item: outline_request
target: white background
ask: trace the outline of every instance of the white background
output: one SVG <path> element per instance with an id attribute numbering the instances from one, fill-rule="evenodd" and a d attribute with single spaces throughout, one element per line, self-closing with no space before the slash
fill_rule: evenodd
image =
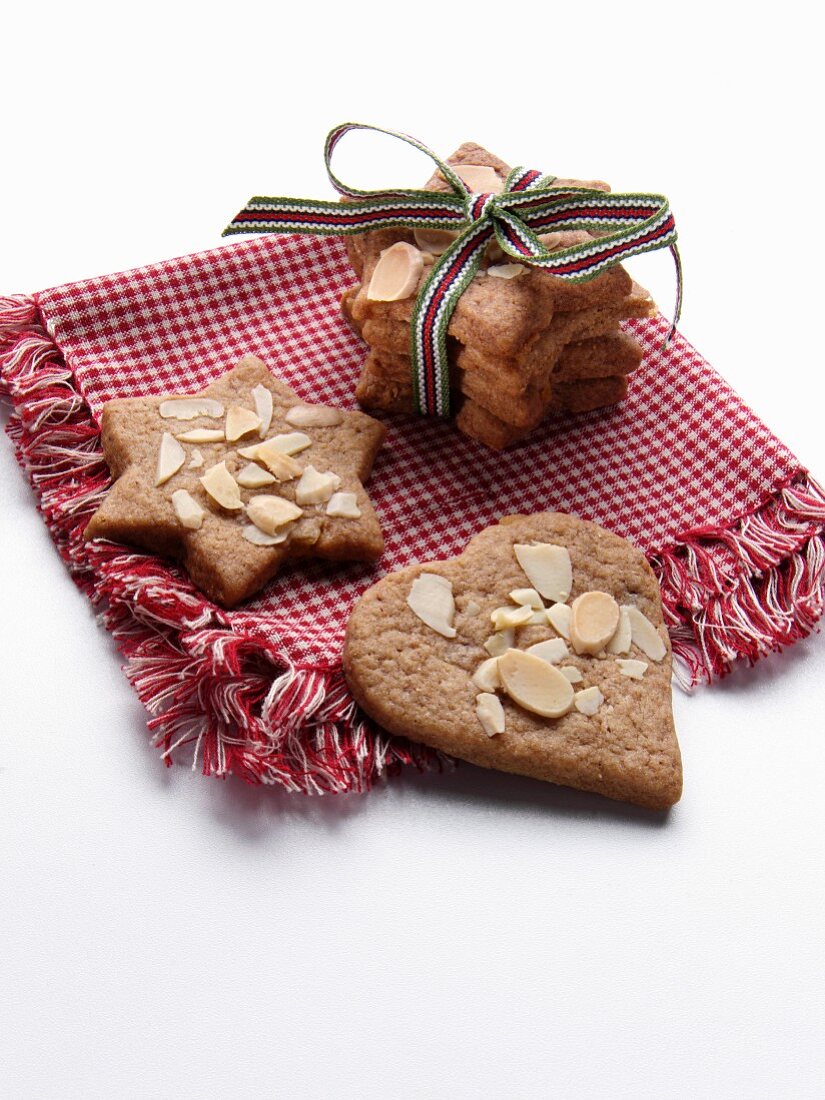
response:
<path id="1" fill-rule="evenodd" d="M 407 776 L 365 797 L 307 800 L 163 769 L 112 646 L 63 570 L 4 437 L 0 438 L 0 574 L 3 579 L 0 691 L 0 1089 L 7 1097 L 728 1097 L 812 1097 L 823 1092 L 823 888 L 825 643 L 818 636 L 716 688 L 674 698 L 685 769 L 685 798 L 665 820 L 593 797 L 465 767 L 450 775 Z M 412 6 L 206 5 L 18 5 L 4 17 L 0 96 L 0 291 L 29 291 L 217 244 L 221 227 L 251 193 L 328 195 L 320 149 L 327 129 L 348 118 L 409 130 L 443 153 L 474 138 L 512 162 L 669 194 L 677 217 L 687 281 L 682 330 L 821 479 L 825 474 L 819 261 L 821 66 L 816 37 L 795 2 L 777 6 L 763 22 L 755 8 L 652 5 L 478 6 L 453 15 L 445 3 Z M 355 183 L 414 183 L 429 174 L 424 162 L 354 141 L 340 172 Z M 656 255 L 634 265 L 666 311 L 674 301 L 670 261 Z"/>

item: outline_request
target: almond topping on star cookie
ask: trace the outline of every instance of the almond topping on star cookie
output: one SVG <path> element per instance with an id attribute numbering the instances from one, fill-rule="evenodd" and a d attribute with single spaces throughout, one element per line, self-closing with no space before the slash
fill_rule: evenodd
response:
<path id="1" fill-rule="evenodd" d="M 457 238 L 457 233 L 446 230 L 415 228 L 413 233 L 416 244 L 423 252 L 433 256 L 442 254 Z"/>
<path id="2" fill-rule="evenodd" d="M 252 499 L 246 506 L 246 513 L 253 524 L 265 533 L 272 536 L 279 534 L 281 529 L 294 521 L 303 514 L 302 510 L 293 503 L 279 496 L 264 494 L 260 494 Z"/>
<path id="3" fill-rule="evenodd" d="M 183 442 L 192 443 L 209 443 L 220 442 L 225 439 L 225 434 L 223 430 L 219 429 L 213 429 L 197 428 L 177 435 L 177 439 Z"/>
<path id="4" fill-rule="evenodd" d="M 274 534 L 268 534 L 252 524 L 243 526 L 242 532 L 243 536 L 246 540 L 254 545 L 265 547 L 269 547 L 285 543 L 289 535 L 285 530 L 277 532 Z"/>
<path id="5" fill-rule="evenodd" d="M 351 492 L 334 492 L 328 503 L 325 511 L 327 516 L 354 519 L 360 518 L 361 512 L 357 503 L 357 499 L 355 494 Z"/>
<path id="6" fill-rule="evenodd" d="M 578 596 L 571 606 L 571 616 L 570 640 L 575 651 L 580 654 L 595 654 L 602 650 L 615 633 L 619 622 L 619 607 L 615 600 L 607 593 L 599 591 L 591 591 Z"/>
<path id="7" fill-rule="evenodd" d="M 304 469 L 295 491 L 296 502 L 301 506 L 328 502 L 335 491 L 340 488 L 341 480 L 339 476 L 331 472 L 322 473 L 310 465 Z"/>
<path id="8" fill-rule="evenodd" d="M 451 582 L 436 574 L 422 573 L 413 582 L 407 600 L 408 605 L 416 616 L 429 627 L 446 638 L 456 638 L 456 631 L 453 625 L 455 613 L 455 605 Z"/>
<path id="9" fill-rule="evenodd" d="M 170 479 L 174 474 L 178 472 L 185 462 L 186 454 L 179 442 L 169 433 L 164 432 L 162 437 L 159 449 L 156 471 L 155 485 L 160 486 Z"/>
<path id="10" fill-rule="evenodd" d="M 227 510 L 241 510 L 243 505 L 238 484 L 226 466 L 226 462 L 222 461 L 208 469 L 199 481 L 209 496 L 219 505 Z"/>
<path id="11" fill-rule="evenodd" d="M 513 607 L 509 606 L 498 607 L 491 613 L 490 618 L 496 631 L 500 631 L 509 628 L 523 626 L 529 622 L 534 614 L 531 607 L 527 605 Z"/>
<path id="12" fill-rule="evenodd" d="M 236 476 L 237 483 L 245 488 L 252 489 L 257 489 L 276 482 L 275 476 L 271 473 L 255 463 L 251 462 L 245 465 Z"/>
<path id="13" fill-rule="evenodd" d="M 297 405 L 288 410 L 284 417 L 285 422 L 296 427 L 317 427 L 338 426 L 342 421 L 343 417 L 340 410 L 327 406 Z"/>
<path id="14" fill-rule="evenodd" d="M 515 544 L 513 548 L 517 561 L 537 591 L 545 598 L 555 603 L 564 603 L 569 597 L 572 590 L 572 565 L 569 553 L 566 547 L 544 543 L 538 544 Z"/>
<path id="15" fill-rule="evenodd" d="M 169 419 L 190 420 L 201 416 L 215 418 L 223 416 L 224 412 L 224 407 L 222 403 L 216 400 L 208 398 L 183 398 L 164 400 L 158 407 L 159 414 L 162 418 Z"/>
<path id="16" fill-rule="evenodd" d="M 258 432 L 261 439 L 265 438 L 270 428 L 273 415 L 273 397 L 271 391 L 264 385 L 258 383 L 251 391 L 256 413 L 260 420 Z"/>
<path id="17" fill-rule="evenodd" d="M 493 194 L 502 194 L 504 187 L 504 181 L 495 171 L 492 167 L 484 165 L 459 164 L 451 166 L 456 175 L 476 194 L 488 193 Z"/>
<path id="18" fill-rule="evenodd" d="M 206 512 L 201 506 L 191 495 L 187 490 L 179 489 L 172 494 L 171 501 L 175 512 L 182 526 L 194 530 L 200 529 Z"/>
<path id="19" fill-rule="evenodd" d="M 256 445 L 239 449 L 238 454 L 242 457 L 264 464 L 279 482 L 286 482 L 300 476 L 303 468 L 292 458 L 283 452 L 273 439 Z"/>
<path id="20" fill-rule="evenodd" d="M 423 259 L 420 251 L 408 243 L 399 241 L 383 251 L 373 272 L 367 293 L 368 299 L 374 301 L 398 301 L 410 297 L 417 288 L 423 269 Z"/>
<path id="21" fill-rule="evenodd" d="M 262 421 L 260 416 L 243 406 L 233 405 L 227 411 L 225 427 L 225 434 L 228 442 L 234 442 L 260 429 Z"/>
<path id="22" fill-rule="evenodd" d="M 506 264 L 493 265 L 487 268 L 486 274 L 491 277 L 506 280 L 510 280 L 521 276 L 527 273 L 527 268 L 523 265 L 516 263 L 504 263 Z"/>

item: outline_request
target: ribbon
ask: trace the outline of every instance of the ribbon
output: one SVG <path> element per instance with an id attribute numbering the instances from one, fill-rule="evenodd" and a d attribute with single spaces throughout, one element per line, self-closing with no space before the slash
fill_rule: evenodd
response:
<path id="1" fill-rule="evenodd" d="M 446 339 L 450 319 L 460 297 L 478 271 L 484 251 L 493 238 L 506 256 L 573 282 L 586 282 L 616 263 L 644 252 L 669 247 L 677 269 L 677 299 L 671 336 L 681 312 L 682 279 L 675 223 L 665 196 L 641 193 L 615 194 L 588 188 L 553 187 L 555 177 L 518 166 L 510 171 L 501 194 L 473 193 L 455 171 L 424 145 L 409 135 L 364 124 L 344 123 L 329 131 L 324 148 L 325 166 L 332 185 L 348 202 L 272 197 L 253 197 L 225 229 L 223 236 L 246 233 L 305 233 L 329 235 L 351 235 L 389 227 L 457 230 L 458 236 L 433 264 L 417 297 L 411 320 L 410 346 L 415 402 L 420 415 L 450 415 L 449 368 Z M 374 131 L 400 139 L 430 157 L 451 189 L 447 192 L 401 189 L 366 191 L 347 186 L 332 173 L 331 162 L 335 147 L 348 132 L 356 130 Z M 536 234 L 541 231 L 583 229 L 607 234 L 555 252 L 548 251 Z"/>

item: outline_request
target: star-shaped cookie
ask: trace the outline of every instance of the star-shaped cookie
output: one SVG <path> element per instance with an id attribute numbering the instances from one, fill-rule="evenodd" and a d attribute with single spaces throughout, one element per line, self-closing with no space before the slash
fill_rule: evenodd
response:
<path id="1" fill-rule="evenodd" d="M 386 432 L 382 425 L 367 415 L 304 402 L 252 354 L 200 393 L 116 400 L 104 405 L 101 425 L 103 449 L 115 483 L 87 526 L 86 536 L 137 545 L 180 561 L 196 585 L 223 607 L 231 608 L 260 590 L 287 560 L 308 557 L 340 561 L 375 561 L 383 553 L 383 536 L 364 486 Z"/>

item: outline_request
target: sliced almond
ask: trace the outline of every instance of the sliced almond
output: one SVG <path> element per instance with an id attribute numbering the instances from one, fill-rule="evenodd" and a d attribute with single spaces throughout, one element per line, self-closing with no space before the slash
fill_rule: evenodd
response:
<path id="1" fill-rule="evenodd" d="M 183 442 L 192 443 L 201 443 L 203 444 L 223 441 L 225 437 L 224 431 L 220 429 L 211 429 L 197 428 L 177 435 L 177 439 Z"/>
<path id="2" fill-rule="evenodd" d="M 251 391 L 256 413 L 260 420 L 258 431 L 260 439 L 265 439 L 270 427 L 273 415 L 273 397 L 271 391 L 265 386 L 258 384 Z"/>
<path id="3" fill-rule="evenodd" d="M 569 605 L 562 603 L 557 603 L 546 610 L 546 618 L 549 623 L 561 637 L 569 640 L 572 615 L 572 611 Z"/>
<path id="4" fill-rule="evenodd" d="M 239 510 L 243 508 L 239 486 L 225 464 L 225 460 L 208 469 L 199 480 L 210 497 L 222 507 L 228 510 Z"/>
<path id="5" fill-rule="evenodd" d="M 500 657 L 505 653 L 514 645 L 515 633 L 514 628 L 508 628 L 492 635 L 483 643 L 483 648 L 493 657 Z"/>
<path id="6" fill-rule="evenodd" d="M 602 650 L 614 635 L 619 622 L 619 608 L 614 598 L 607 593 L 599 591 L 591 591 L 583 594 L 573 601 L 570 634 L 571 644 L 577 653 L 595 654 Z"/>
<path id="7" fill-rule="evenodd" d="M 534 609 L 540 610 L 544 610 L 544 605 L 538 592 L 533 588 L 513 589 L 509 594 L 509 598 L 516 604 L 528 606 Z"/>
<path id="8" fill-rule="evenodd" d="M 648 666 L 647 662 L 635 659 L 624 659 L 618 658 L 616 663 L 619 667 L 621 674 L 629 678 L 640 680 L 643 678 Z"/>
<path id="9" fill-rule="evenodd" d="M 245 488 L 252 489 L 257 489 L 276 482 L 276 478 L 269 472 L 253 462 L 249 462 L 235 477 L 239 485 Z"/>
<path id="10" fill-rule="evenodd" d="M 635 607 L 629 605 L 626 609 L 630 621 L 632 642 L 653 661 L 660 662 L 667 655 L 667 647 L 659 632 L 646 616 Z"/>
<path id="11" fill-rule="evenodd" d="M 474 600 L 470 600 L 464 608 L 463 614 L 469 617 L 473 617 L 479 614 L 481 610 L 481 606 Z"/>
<path id="12" fill-rule="evenodd" d="M 604 701 L 604 697 L 599 688 L 595 686 L 590 687 L 576 692 L 574 698 L 574 704 L 577 710 L 583 714 L 589 716 L 595 715 Z"/>
<path id="13" fill-rule="evenodd" d="M 432 256 L 441 255 L 457 238 L 459 233 L 446 230 L 415 228 L 413 233 L 416 244 L 425 254 L 424 259 L 426 263 L 426 253 Z"/>
<path id="14" fill-rule="evenodd" d="M 416 616 L 429 627 L 446 638 L 453 638 L 457 635 L 453 625 L 455 613 L 455 604 L 452 591 L 452 582 L 436 574 L 422 573 L 414 579 L 406 602 Z"/>
<path id="15" fill-rule="evenodd" d="M 572 684 L 578 683 L 582 682 L 583 678 L 581 671 L 574 666 L 560 666 L 559 670 L 568 680 Z"/>
<path id="16" fill-rule="evenodd" d="M 293 534 L 294 541 L 311 545 L 317 542 L 322 532 L 322 521 L 316 517 L 312 518 L 305 517 L 297 524 Z"/>
<path id="17" fill-rule="evenodd" d="M 160 486 L 170 479 L 183 465 L 186 459 L 186 453 L 178 441 L 169 433 L 163 433 L 158 454 L 155 485 Z"/>
<path id="18" fill-rule="evenodd" d="M 532 617 L 534 611 L 528 606 L 504 606 L 496 609 L 491 613 L 490 618 L 496 631 L 527 625 Z"/>
<path id="19" fill-rule="evenodd" d="M 476 714 L 486 734 L 491 737 L 504 732 L 505 728 L 505 715 L 501 701 L 495 694 L 483 692 L 476 696 Z"/>
<path id="20" fill-rule="evenodd" d="M 527 269 L 524 265 L 516 263 L 504 263 L 506 264 L 491 265 L 486 270 L 486 274 L 491 277 L 500 279 L 509 280 L 519 277 L 527 273 Z"/>
<path id="21" fill-rule="evenodd" d="M 505 180 L 498 176 L 493 167 L 468 164 L 451 165 L 452 170 L 463 180 L 473 193 L 480 194 L 503 194 Z"/>
<path id="22" fill-rule="evenodd" d="M 316 405 L 296 405 L 289 409 L 284 418 L 287 424 L 297 427 L 323 427 L 340 425 L 343 420 L 343 413 L 338 409 L 326 406 Z"/>
<path id="23" fill-rule="evenodd" d="M 540 611 L 534 611 L 527 625 L 547 625 L 547 608 Z"/>
<path id="24" fill-rule="evenodd" d="M 398 301 L 410 297 L 417 288 L 423 269 L 423 259 L 420 251 L 408 243 L 399 241 L 382 252 L 373 272 L 367 293 L 367 299 L 374 301 Z"/>
<path id="25" fill-rule="evenodd" d="M 168 399 L 159 404 L 159 415 L 163 418 L 172 418 L 182 420 L 189 420 L 202 416 L 216 418 L 224 415 L 224 407 L 219 401 L 207 398 L 184 398 L 180 399 Z"/>
<path id="26" fill-rule="evenodd" d="M 226 438 L 228 442 L 234 442 L 243 437 L 259 430 L 262 422 L 260 416 L 248 409 L 238 405 L 232 405 L 227 411 L 225 427 Z"/>
<path id="27" fill-rule="evenodd" d="M 573 689 L 569 681 L 552 665 L 534 655 L 510 648 L 499 660 L 499 674 L 503 688 L 514 702 L 525 709 L 545 717 L 559 717 L 569 711 L 573 698 Z"/>
<path id="28" fill-rule="evenodd" d="M 630 652 L 631 644 L 631 628 L 630 619 L 627 612 L 627 608 L 620 607 L 620 614 L 618 626 L 613 636 L 608 643 L 606 647 L 606 651 L 611 654 L 626 654 Z"/>
<path id="29" fill-rule="evenodd" d="M 553 638 L 535 644 L 527 648 L 525 652 L 533 655 L 551 664 L 557 664 L 562 660 L 569 656 L 569 650 L 564 640 L 560 638 Z"/>
<path id="30" fill-rule="evenodd" d="M 473 683 L 484 692 L 494 692 L 500 685 L 500 678 L 498 672 L 498 658 L 491 657 L 484 661 L 476 670 L 472 677 Z"/>
<path id="31" fill-rule="evenodd" d="M 330 499 L 326 509 L 326 514 L 331 517 L 338 517 L 356 519 L 361 517 L 361 512 L 358 506 L 356 495 L 351 492 L 335 492 Z"/>
<path id="32" fill-rule="evenodd" d="M 535 589 L 545 598 L 555 603 L 565 603 L 572 590 L 572 565 L 569 553 L 565 547 L 553 544 L 541 543 L 536 545 L 515 544 L 513 548 L 516 558 Z"/>
<path id="33" fill-rule="evenodd" d="M 269 440 L 263 443 L 253 446 L 239 449 L 238 453 L 244 458 L 251 459 L 265 465 L 278 481 L 285 482 L 300 476 L 303 468 L 291 457 L 283 453 L 273 440 Z"/>
<path id="34" fill-rule="evenodd" d="M 188 491 L 181 489 L 172 493 L 171 501 L 176 515 L 181 525 L 189 529 L 196 530 L 201 527 L 205 515 L 205 511 L 201 506 L 191 495 Z"/>
<path id="35" fill-rule="evenodd" d="M 339 476 L 331 472 L 322 473 L 310 465 L 305 468 L 296 487 L 295 494 L 296 503 L 302 506 L 327 502 L 333 494 L 341 486 L 341 480 Z"/>
<path id="36" fill-rule="evenodd" d="M 190 460 L 187 469 L 196 469 L 202 467 L 204 464 L 204 457 L 199 449 L 195 448 L 191 453 Z"/>
<path id="37" fill-rule="evenodd" d="M 270 445 L 276 450 L 286 455 L 293 455 L 302 451 L 311 446 L 312 440 L 309 436 L 302 432 L 292 432 L 279 434 L 273 437 L 264 444 L 258 445 L 261 447 L 269 447 Z"/>
<path id="38" fill-rule="evenodd" d="M 285 530 L 271 535 L 266 533 L 253 524 L 249 524 L 244 526 L 242 530 L 243 537 L 249 542 L 255 545 L 262 546 L 274 546 L 284 543 L 288 537 L 288 532 Z"/>
<path id="39" fill-rule="evenodd" d="M 294 503 L 279 496 L 267 494 L 259 494 L 251 499 L 246 506 L 246 514 L 255 526 L 267 534 L 274 535 L 280 533 L 280 529 L 293 522 L 304 513 Z"/>

